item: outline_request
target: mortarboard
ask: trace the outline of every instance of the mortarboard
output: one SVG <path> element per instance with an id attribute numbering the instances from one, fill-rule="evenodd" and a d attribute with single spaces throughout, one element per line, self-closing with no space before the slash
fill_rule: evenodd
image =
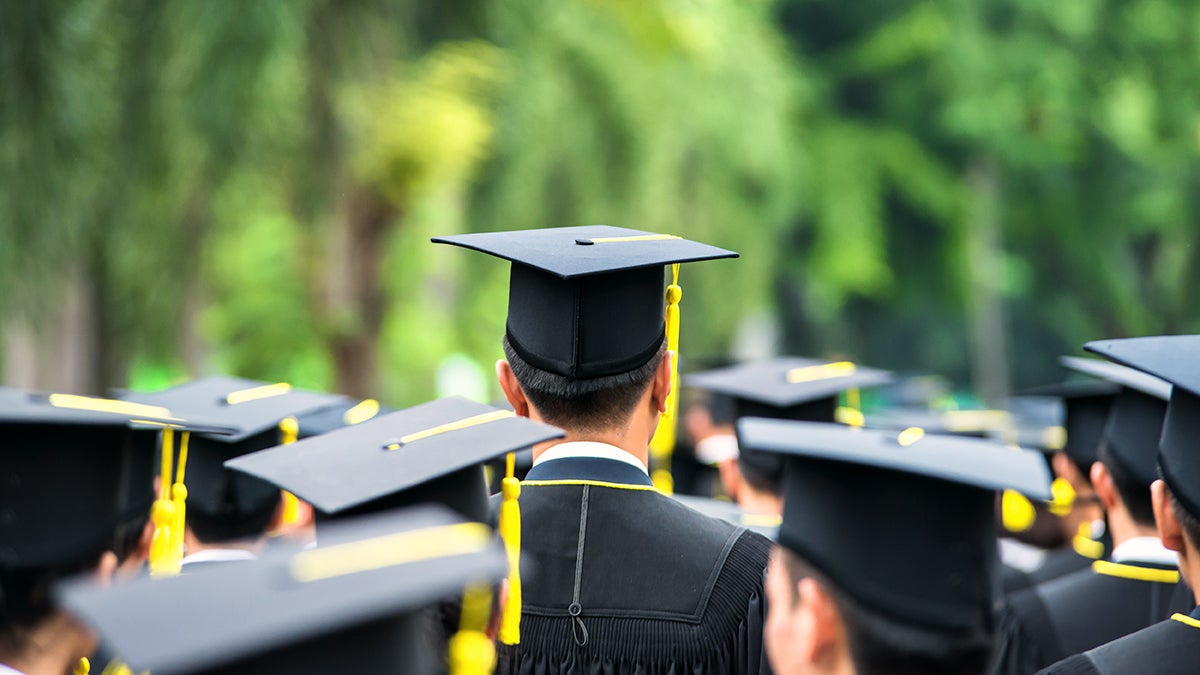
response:
<path id="1" fill-rule="evenodd" d="M 1105 380 L 1072 380 L 1066 382 L 1038 387 L 1024 393 L 1033 396 L 1052 396 L 1061 399 L 1063 404 L 1063 428 L 1065 432 L 1065 441 L 1061 449 L 1086 476 L 1090 466 L 1098 459 L 1098 451 L 1114 398 L 1121 388 L 1118 384 Z"/>
<path id="2" fill-rule="evenodd" d="M 1092 375 L 1120 387 L 1112 397 L 1102 434 L 1103 441 L 1114 464 L 1109 469 L 1120 476 L 1126 476 L 1141 485 L 1149 486 L 1157 477 L 1156 466 L 1159 439 L 1171 389 L 1169 382 L 1132 368 L 1102 360 L 1066 356 L 1061 359 L 1064 366 L 1076 371 Z"/>
<path id="3" fill-rule="evenodd" d="M 690 374 L 684 378 L 684 385 L 733 398 L 735 417 L 756 417 L 823 422 L 834 422 L 836 416 L 838 397 L 842 392 L 887 384 L 892 381 L 892 374 L 887 371 L 863 367 L 847 361 L 836 362 L 795 357 L 780 357 L 772 359 L 742 364 Z M 763 453 L 739 439 L 739 463 L 743 471 L 763 477 L 768 483 L 777 482 L 782 470 L 782 459 L 775 453 Z"/>
<path id="4" fill-rule="evenodd" d="M 456 597 L 467 586 L 492 585 L 504 576 L 508 565 L 503 550 L 485 525 L 467 522 L 438 506 L 392 512 L 335 524 L 325 532 L 321 547 L 287 555 L 271 555 L 255 561 L 157 581 L 142 579 L 103 589 L 84 581 L 67 582 L 57 589 L 63 606 L 92 626 L 111 649 L 138 672 L 148 670 L 158 675 L 211 673 L 267 675 L 306 672 L 381 672 L 414 673 L 438 672 L 443 663 L 434 625 L 433 605 Z"/>
<path id="5" fill-rule="evenodd" d="M 7 439 L 1 450 L 4 482 L 0 491 L 0 564 L 9 567 L 34 567 L 68 563 L 112 545 L 111 537 L 121 524 L 146 513 L 153 499 L 154 441 L 162 429 L 220 431 L 217 425 L 187 421 L 166 409 L 108 399 L 62 394 L 38 394 L 8 391 L 0 403 L 0 425 Z"/>
<path id="6" fill-rule="evenodd" d="M 188 414 L 223 420 L 236 431 L 228 435 L 192 435 L 186 468 L 187 504 L 193 516 L 192 527 L 209 522 L 213 528 L 212 537 L 218 540 L 248 536 L 247 528 L 261 530 L 255 523 L 263 521 L 279 505 L 280 491 L 262 480 L 227 471 L 223 465 L 229 459 L 292 440 L 307 417 L 324 415 L 327 410 L 344 411 L 355 403 L 345 397 L 295 389 L 285 383 L 272 384 L 234 377 L 216 376 L 198 379 L 160 392 L 123 394 L 124 400 L 165 407 Z"/>
<path id="7" fill-rule="evenodd" d="M 312 504 L 322 516 L 348 515 L 429 501 L 443 503 L 474 519 L 487 520 L 487 497 L 481 465 L 484 461 L 564 435 L 560 430 L 499 409 L 454 396 L 373 418 L 365 422 L 293 443 L 245 455 L 225 463 L 228 468 L 266 481 Z"/>
<path id="8" fill-rule="evenodd" d="M 734 252 L 672 236 L 601 225 L 459 235 L 433 238 L 433 242 L 456 245 L 512 261 L 506 335 L 515 352 L 531 366 L 574 379 L 590 379 L 631 371 L 648 362 L 660 348 L 665 334 L 664 311 L 664 265 L 736 257 Z"/>
<path id="9" fill-rule="evenodd" d="M 1138 370 L 1173 384 L 1159 442 L 1158 468 L 1171 493 L 1192 516 L 1200 517 L 1200 453 L 1196 452 L 1195 439 L 1200 438 L 1200 335 L 1175 335 L 1096 341 L 1086 343 L 1085 349 L 1112 361 Z"/>
<path id="10" fill-rule="evenodd" d="M 897 619 L 954 629 L 981 629 L 991 625 L 996 549 L 994 492 L 1009 489 L 1038 498 L 1049 498 L 1049 473 L 1039 452 L 1012 449 L 992 441 L 951 436 L 923 435 L 918 428 L 895 433 L 818 423 L 748 418 L 738 422 L 740 434 L 755 447 L 786 455 L 784 513 L 778 541 L 810 562 L 859 603 Z"/>

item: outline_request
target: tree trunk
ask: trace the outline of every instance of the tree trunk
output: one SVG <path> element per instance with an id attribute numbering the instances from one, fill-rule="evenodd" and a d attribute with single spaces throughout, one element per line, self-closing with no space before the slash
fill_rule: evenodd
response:
<path id="1" fill-rule="evenodd" d="M 968 170 L 967 180 L 971 207 L 965 224 L 966 270 L 970 349 L 972 356 L 971 370 L 974 388 L 988 406 L 1000 406 L 1009 393 L 1008 331 L 1007 307 L 1002 292 L 1004 254 L 998 217 L 997 195 L 999 181 L 993 164 L 986 159 L 975 161 Z"/>

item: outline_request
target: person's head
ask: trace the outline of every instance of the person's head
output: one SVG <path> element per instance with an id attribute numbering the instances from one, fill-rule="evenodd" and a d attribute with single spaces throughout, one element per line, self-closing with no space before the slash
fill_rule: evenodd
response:
<path id="1" fill-rule="evenodd" d="M 973 675 L 983 672 L 991 655 L 992 639 L 988 633 L 976 630 L 956 630 L 927 625 L 891 616 L 865 606 L 843 591 L 799 555 L 777 545 L 769 563 L 766 586 L 768 613 L 765 629 L 766 646 L 774 671 L 779 675 L 850 672 L 860 675 Z"/>
<path id="2" fill-rule="evenodd" d="M 1166 399 L 1128 387 L 1122 387 L 1112 404 L 1098 451 L 1098 461 L 1091 467 L 1090 478 L 1098 498 L 1109 516 L 1109 523 L 1115 537 L 1133 536 L 1133 528 L 1153 528 L 1154 518 L 1150 495 L 1150 485 L 1157 477 L 1156 461 L 1163 422 L 1167 407 Z"/>
<path id="3" fill-rule="evenodd" d="M 1049 496 L 1049 473 L 1040 454 L 981 439 L 845 428 L 839 425 L 750 418 L 738 421 L 739 436 L 755 447 L 785 456 L 783 517 L 778 536 L 779 547 L 768 573 L 768 624 L 765 636 L 775 673 L 979 673 L 986 665 L 996 626 L 997 553 L 994 494 L 1006 488 L 1041 499 Z"/>
<path id="4" fill-rule="evenodd" d="M 1090 475 L 1098 500 L 1108 514 L 1112 517 L 1116 514 L 1122 514 L 1128 517 L 1134 525 L 1143 528 L 1153 528 L 1155 524 L 1150 485 L 1137 479 L 1114 458 L 1111 449 L 1106 445 L 1100 449 L 1099 459 L 1092 467 Z"/>
<path id="5" fill-rule="evenodd" d="M 667 352 L 665 339 L 651 358 L 639 367 L 626 372 L 594 378 L 574 378 L 540 369 L 530 364 L 518 354 L 506 335 L 503 344 L 506 361 L 498 365 L 498 377 L 507 399 L 519 415 L 533 417 L 572 432 L 593 432 L 626 426 L 636 412 L 657 422 L 657 415 L 664 411 L 671 384 L 671 355 Z"/>

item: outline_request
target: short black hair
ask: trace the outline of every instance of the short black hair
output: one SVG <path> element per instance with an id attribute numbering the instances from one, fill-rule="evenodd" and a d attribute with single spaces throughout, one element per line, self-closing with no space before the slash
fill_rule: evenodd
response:
<path id="1" fill-rule="evenodd" d="M 994 636 L 985 630 L 957 631 L 924 625 L 910 621 L 902 621 L 865 607 L 842 591 L 804 558 L 785 548 L 778 547 L 793 593 L 793 603 L 798 600 L 795 589 L 801 579 L 813 578 L 832 596 L 845 626 L 851 658 L 858 675 L 977 675 L 985 671 L 992 657 Z"/>
<path id="2" fill-rule="evenodd" d="M 1154 527 L 1155 521 L 1150 486 L 1141 484 L 1131 473 L 1123 467 L 1105 441 L 1099 448 L 1098 459 L 1108 470 L 1117 493 L 1133 520 L 1139 525 L 1145 527 Z"/>
<path id="3" fill-rule="evenodd" d="M 1175 496 L 1168 486 L 1166 491 L 1169 497 L 1170 505 L 1187 541 L 1193 549 L 1200 550 L 1200 517 L 1188 511 Z"/>
<path id="4" fill-rule="evenodd" d="M 784 455 L 742 447 L 739 452 L 737 463 L 742 479 L 755 491 L 765 493 L 779 497 L 783 495 Z"/>
<path id="5" fill-rule="evenodd" d="M 186 515 L 186 525 L 201 543 L 212 544 L 249 539 L 256 539 L 266 534 L 279 506 L 282 494 L 279 498 L 256 509 L 237 512 L 230 508 L 224 513 L 210 513 L 197 508 L 188 508 Z"/>
<path id="6" fill-rule="evenodd" d="M 625 423 L 652 381 L 666 350 L 665 338 L 657 353 L 648 362 L 633 370 L 613 375 L 588 379 L 574 379 L 542 370 L 529 364 L 517 354 L 506 335 L 503 341 L 504 353 L 523 392 L 545 421 L 564 428 L 593 430 L 618 426 Z"/>

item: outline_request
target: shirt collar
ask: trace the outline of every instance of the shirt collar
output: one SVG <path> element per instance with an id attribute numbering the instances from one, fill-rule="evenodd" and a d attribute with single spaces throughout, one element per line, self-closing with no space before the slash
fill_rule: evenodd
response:
<path id="1" fill-rule="evenodd" d="M 1126 562 L 1140 562 L 1174 566 L 1178 566 L 1178 558 L 1177 553 L 1164 547 L 1158 537 L 1134 537 L 1115 547 L 1110 557 L 1113 562 L 1121 563 Z"/>
<path id="2" fill-rule="evenodd" d="M 232 549 L 215 548 L 211 549 L 204 549 L 183 558 L 180 564 L 185 565 L 191 563 L 243 561 L 256 560 L 257 556 L 252 552 L 242 549 Z M 1 670 L 0 675 L 5 675 Z"/>
<path id="3" fill-rule="evenodd" d="M 647 467 L 638 459 L 628 452 L 610 444 L 586 441 L 560 443 L 549 448 L 534 460 L 533 467 L 545 462 L 557 459 L 572 458 L 596 458 L 613 460 L 623 462 L 637 468 L 644 474 L 648 475 Z"/>
<path id="4" fill-rule="evenodd" d="M 3 664 L 0 664 L 0 675 L 24 675 L 21 670 L 20 672 L 14 668 L 7 666 Z"/>

